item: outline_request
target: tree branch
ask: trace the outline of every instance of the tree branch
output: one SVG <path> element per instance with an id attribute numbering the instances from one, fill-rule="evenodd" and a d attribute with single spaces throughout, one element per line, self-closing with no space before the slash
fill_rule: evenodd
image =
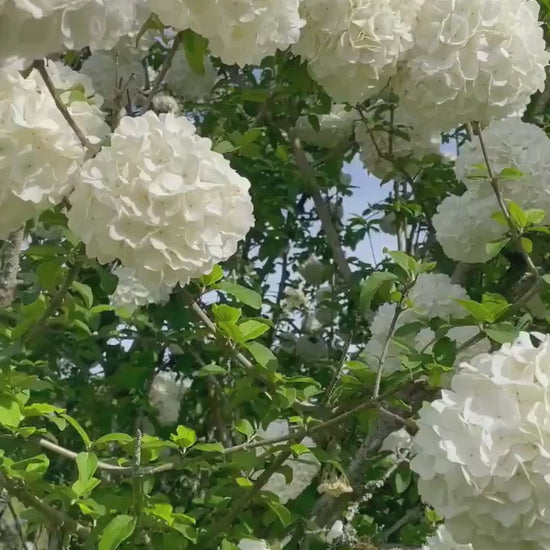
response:
<path id="1" fill-rule="evenodd" d="M 308 190 L 312 197 L 328 243 L 339 271 L 346 284 L 351 285 L 352 281 L 352 273 L 348 261 L 342 248 L 339 236 L 334 226 L 330 209 L 324 201 L 320 191 L 314 169 L 309 162 L 302 147 L 300 140 L 296 135 L 294 131 L 290 131 L 289 136 L 297 165 L 308 186 Z"/>
<path id="2" fill-rule="evenodd" d="M 23 228 L 11 233 L 10 233 L 0 249 L 0 308 L 10 307 L 14 299 L 17 285 L 17 279 L 20 262 L 20 253 L 25 233 Z"/>

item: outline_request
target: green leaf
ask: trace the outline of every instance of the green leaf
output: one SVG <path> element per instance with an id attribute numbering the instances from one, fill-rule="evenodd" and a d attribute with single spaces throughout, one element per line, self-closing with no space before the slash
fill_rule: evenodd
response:
<path id="1" fill-rule="evenodd" d="M 525 212 L 527 218 L 526 225 L 528 226 L 541 224 L 544 219 L 546 214 L 544 210 L 540 209 L 527 209 Z"/>
<path id="2" fill-rule="evenodd" d="M 487 254 L 492 258 L 496 257 L 506 245 L 510 242 L 510 238 L 504 238 L 500 239 L 486 243 L 485 249 Z"/>
<path id="3" fill-rule="evenodd" d="M 235 297 L 238 301 L 255 309 L 260 309 L 262 305 L 262 297 L 257 292 L 234 283 L 227 281 L 223 281 L 218 284 L 219 289 Z"/>
<path id="4" fill-rule="evenodd" d="M 363 313 L 370 311 L 371 309 L 372 300 L 381 288 L 384 286 L 388 294 L 395 283 L 399 279 L 395 274 L 387 272 L 375 272 L 363 281 L 361 286 L 360 301 L 360 308 Z M 381 299 L 385 299 L 383 295 Z"/>
<path id="5" fill-rule="evenodd" d="M 290 448 L 294 456 L 298 457 L 304 454 L 309 453 L 310 453 L 310 449 L 306 446 L 302 444 L 298 443 L 297 444 L 293 444 Z"/>
<path id="6" fill-rule="evenodd" d="M 15 398 L 9 395 L 0 395 L 0 424 L 9 427 L 14 428 L 18 427 L 23 418 L 23 415 L 20 404 Z"/>
<path id="7" fill-rule="evenodd" d="M 120 546 L 124 541 L 131 537 L 136 527 L 137 519 L 128 515 L 118 515 L 112 519 L 103 531 L 99 539 L 98 550 L 114 550 Z"/>
<path id="8" fill-rule="evenodd" d="M 62 266 L 64 259 L 62 258 L 55 258 L 50 260 L 40 263 L 37 270 L 37 275 L 38 281 L 41 287 L 49 291 L 54 291 L 57 286 L 61 283 L 64 277 L 64 270 Z"/>
<path id="9" fill-rule="evenodd" d="M 253 482 L 246 478 L 242 477 L 237 477 L 235 480 L 238 486 L 245 488 L 249 488 L 253 486 Z"/>
<path id="10" fill-rule="evenodd" d="M 412 257 L 405 253 L 400 251 L 387 251 L 387 253 L 405 272 L 410 277 L 414 276 L 418 270 L 419 262 Z"/>
<path id="11" fill-rule="evenodd" d="M 237 150 L 238 148 L 229 141 L 225 140 L 223 140 L 213 145 L 212 150 L 220 154 L 224 154 L 233 152 Z"/>
<path id="12" fill-rule="evenodd" d="M 239 319 L 242 313 L 240 309 L 235 308 L 228 306 L 224 304 L 220 305 L 214 304 L 212 307 L 212 312 L 213 312 L 216 323 L 220 323 L 235 324 Z"/>
<path id="13" fill-rule="evenodd" d="M 277 360 L 275 355 L 268 348 L 261 344 L 257 342 L 250 342 L 245 344 L 245 346 L 250 352 L 256 361 L 263 367 L 268 367 L 268 365 L 272 365 L 277 366 Z"/>
<path id="14" fill-rule="evenodd" d="M 505 216 L 501 210 L 495 212 L 489 217 L 494 220 L 498 222 L 500 224 L 506 227 L 508 227 L 508 223 Z"/>
<path id="15" fill-rule="evenodd" d="M 519 329 L 512 324 L 508 322 L 504 322 L 502 323 L 495 324 L 484 329 L 485 334 L 492 340 L 500 344 L 510 343 L 514 341 L 519 335 Z"/>
<path id="16" fill-rule="evenodd" d="M 91 478 L 87 480 L 80 480 L 80 479 L 76 481 L 72 484 L 71 489 L 79 498 L 90 493 L 102 482 L 96 478 Z"/>
<path id="17" fill-rule="evenodd" d="M 220 281 L 223 277 L 223 270 L 220 265 L 215 265 L 212 270 L 210 274 L 202 276 L 200 280 L 204 286 L 210 286 Z"/>
<path id="18" fill-rule="evenodd" d="M 251 423 L 246 419 L 240 419 L 235 425 L 235 429 L 239 432 L 250 438 L 254 435 L 255 431 Z"/>
<path id="19" fill-rule="evenodd" d="M 192 429 L 186 427 L 182 425 L 179 425 L 176 430 L 176 434 L 171 434 L 170 439 L 176 443 L 180 448 L 187 448 L 191 446 L 195 443 L 197 439 L 196 432 Z"/>
<path id="20" fill-rule="evenodd" d="M 205 71 L 204 59 L 207 53 L 208 44 L 208 40 L 193 31 L 189 29 L 182 32 L 183 41 L 183 45 L 187 62 L 195 74 L 204 75 Z"/>
<path id="21" fill-rule="evenodd" d="M 523 237 L 521 239 L 521 243 L 523 248 L 527 254 L 531 254 L 533 250 L 533 244 L 531 240 L 527 238 Z"/>
<path id="22" fill-rule="evenodd" d="M 66 414 L 60 414 L 59 416 L 66 420 L 71 426 L 75 429 L 82 439 L 86 447 L 86 450 L 90 448 L 92 444 L 90 439 L 86 432 L 77 420 L 70 416 Z"/>
<path id="23" fill-rule="evenodd" d="M 506 200 L 510 216 L 514 222 L 515 226 L 521 229 L 524 228 L 527 223 L 527 215 L 520 206 L 511 200 Z"/>
<path id="24" fill-rule="evenodd" d="M 478 322 L 482 322 L 489 321 L 493 318 L 491 311 L 481 304 L 471 300 L 467 300 L 457 299 L 456 301 L 472 314 L 472 315 Z"/>
<path id="25" fill-rule="evenodd" d="M 205 452 L 216 453 L 220 453 L 224 454 L 225 450 L 222 444 L 220 443 L 200 443 L 196 445 L 195 445 L 194 449 L 199 450 Z"/>
<path id="26" fill-rule="evenodd" d="M 395 479 L 395 484 L 398 495 L 404 493 L 409 486 L 412 478 L 410 469 L 402 470 L 396 472 Z"/>
<path id="27" fill-rule="evenodd" d="M 85 481 L 89 480 L 93 476 L 97 469 L 98 465 L 98 459 L 96 455 L 92 453 L 82 452 L 77 455 L 75 460 L 77 465 L 79 478 L 80 481 Z"/>
<path id="28" fill-rule="evenodd" d="M 89 286 L 84 284 L 77 281 L 74 281 L 70 287 L 81 296 L 87 309 L 90 309 L 93 305 L 94 299 L 92 290 Z"/>
<path id="29" fill-rule="evenodd" d="M 245 342 L 250 340 L 254 340 L 269 330 L 270 327 L 265 323 L 260 322 L 252 320 L 248 320 L 241 323 L 238 327 L 241 333 L 241 338 L 240 336 L 239 342 Z"/>
<path id="30" fill-rule="evenodd" d="M 123 444 L 127 444 L 133 442 L 133 437 L 128 434 L 122 433 L 112 433 L 101 437 L 95 441 L 94 445 L 101 445 L 115 442 Z"/>
<path id="31" fill-rule="evenodd" d="M 506 168 L 501 171 L 498 175 L 499 179 L 503 178 L 510 179 L 517 179 L 523 177 L 524 175 L 521 171 L 515 168 Z"/>
<path id="32" fill-rule="evenodd" d="M 266 101 L 270 95 L 269 90 L 265 89 L 257 88 L 246 88 L 241 91 L 241 96 L 242 100 L 246 101 L 262 103 Z"/>
<path id="33" fill-rule="evenodd" d="M 272 501 L 268 501 L 268 505 L 277 517 L 282 525 L 285 528 L 292 523 L 292 515 L 288 509 L 281 503 Z"/>
<path id="34" fill-rule="evenodd" d="M 227 370 L 219 365 L 214 364 L 210 364 L 203 367 L 197 372 L 197 376 L 200 377 L 223 375 L 227 374 Z"/>

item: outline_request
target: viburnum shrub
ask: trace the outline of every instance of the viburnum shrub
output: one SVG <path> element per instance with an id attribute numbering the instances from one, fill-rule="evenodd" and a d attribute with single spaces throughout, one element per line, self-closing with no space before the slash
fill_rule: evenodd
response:
<path id="1" fill-rule="evenodd" d="M 0 550 L 414 550 L 550 550 L 550 141 L 549 29 L 550 1 L 539 0 L 0 0 Z"/>

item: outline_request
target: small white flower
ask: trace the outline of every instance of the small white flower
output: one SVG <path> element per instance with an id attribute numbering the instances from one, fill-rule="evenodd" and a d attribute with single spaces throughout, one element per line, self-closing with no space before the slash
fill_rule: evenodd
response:
<path id="1" fill-rule="evenodd" d="M 158 421 L 161 426 L 167 426 L 175 424 L 178 420 L 181 403 L 185 390 L 185 384 L 183 380 L 177 378 L 176 373 L 164 371 L 155 375 L 152 382 L 149 395 L 149 401 L 152 407 L 157 410 Z"/>

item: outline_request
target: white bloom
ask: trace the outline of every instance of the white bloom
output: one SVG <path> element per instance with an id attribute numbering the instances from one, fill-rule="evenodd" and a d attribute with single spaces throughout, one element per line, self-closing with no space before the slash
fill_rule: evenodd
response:
<path id="1" fill-rule="evenodd" d="M 538 18 L 539 4 L 534 0 L 426 0 L 419 14 L 414 37 L 414 47 L 409 53 L 406 65 L 397 81 L 395 91 L 401 97 L 404 108 L 412 113 L 424 124 L 444 130 L 449 130 L 462 123 L 474 120 L 486 122 L 494 118 L 501 118 L 514 114 L 522 114 L 533 93 L 543 88 L 545 80 L 545 67 L 550 59 Z"/>
<path id="2" fill-rule="evenodd" d="M 198 74 L 189 66 L 184 51 L 181 47 L 175 54 L 170 68 L 166 75 L 165 80 L 166 85 L 171 92 L 185 100 L 197 101 L 208 97 L 211 93 L 218 79 L 218 74 L 209 57 L 204 58 L 204 74 Z"/>
<path id="3" fill-rule="evenodd" d="M 441 525 L 433 536 L 428 539 L 422 550 L 474 550 L 470 544 L 457 544 L 451 535 L 444 525 Z"/>
<path id="4" fill-rule="evenodd" d="M 282 473 L 274 473 L 270 478 L 262 490 L 271 492 L 275 494 L 279 497 L 280 502 L 284 504 L 298 497 L 311 483 L 319 471 L 320 465 L 312 453 L 307 452 L 296 458 L 289 458 L 282 464 L 291 468 L 292 472 L 292 480 L 288 484 L 285 477 Z M 269 439 L 289 435 L 289 426 L 287 420 L 277 420 L 269 424 L 267 428 L 258 430 L 258 435 L 263 439 Z M 315 447 L 315 444 L 311 438 L 307 437 L 300 441 L 302 445 L 311 448 Z M 255 477 L 261 475 L 261 472 L 256 472 Z"/>
<path id="5" fill-rule="evenodd" d="M 418 320 L 427 320 L 438 317 L 446 320 L 463 318 L 467 316 L 467 311 L 454 300 L 461 299 L 468 299 L 466 292 L 460 285 L 453 284 L 447 275 L 435 273 L 421 273 L 416 282 L 409 292 L 408 297 L 411 306 L 402 312 L 397 319 L 396 328 L 400 327 Z M 370 368 L 377 370 L 383 352 L 388 331 L 395 313 L 395 304 L 383 304 L 376 313 L 370 327 L 372 335 L 363 352 L 363 358 Z M 401 362 L 399 356 L 403 351 L 401 347 L 390 341 L 383 368 L 385 373 L 389 374 L 401 369 Z M 413 338 L 410 344 L 414 344 Z"/>
<path id="6" fill-rule="evenodd" d="M 399 0 L 302 0 L 302 12 L 307 21 L 299 41 L 293 48 L 308 64 L 310 73 L 337 102 L 358 103 L 370 98 L 382 89 L 396 72 L 398 62 L 402 60 L 413 44 L 413 34 L 417 13 L 424 0 L 410 0 L 406 2 Z"/>
<path id="7" fill-rule="evenodd" d="M 40 2 L 12 1 L 7 2 L 0 13 L 0 58 L 14 55 L 38 57 L 68 49 L 79 50 L 87 46 L 94 50 L 101 48 L 111 49 L 121 37 L 130 33 L 138 20 L 143 22 L 147 16 L 144 7 L 145 0 L 51 0 Z"/>
<path id="8" fill-rule="evenodd" d="M 296 343 L 296 354 L 306 362 L 314 362 L 326 359 L 328 358 L 328 348 L 325 342 L 320 336 L 312 335 L 305 335 L 299 337 Z"/>
<path id="9" fill-rule="evenodd" d="M 486 252 L 486 244 L 503 236 L 509 231 L 506 226 L 491 218 L 492 214 L 501 211 L 488 179 L 484 156 L 478 138 L 472 142 L 464 145 L 454 167 L 457 177 L 465 183 L 467 190 L 461 197 L 450 196 L 441 203 L 433 220 L 437 238 L 447 256 L 458 261 L 473 263 L 488 261 L 492 256 Z M 550 140 L 543 131 L 535 125 L 526 123 L 516 117 L 493 122 L 481 133 L 493 175 L 498 176 L 504 169 L 514 169 L 521 172 L 521 176 L 499 178 L 499 188 L 505 198 L 515 202 L 524 209 L 539 208 L 547 212 L 544 222 L 550 222 Z"/>
<path id="10" fill-rule="evenodd" d="M 380 449 L 381 451 L 385 451 L 390 452 L 394 455 L 398 455 L 403 453 L 403 451 L 407 451 L 410 449 L 412 442 L 412 438 L 405 428 L 402 428 L 389 434 L 384 440 Z"/>
<path id="11" fill-rule="evenodd" d="M 297 41 L 304 22 L 300 18 L 298 8 L 301 0 L 234 0 L 230 2 L 226 0 L 148 0 L 150 8 L 166 23 L 180 29 L 189 28 L 208 39 L 210 51 L 225 63 L 242 65 L 251 64 L 259 64 L 264 57 L 274 54 L 278 48 L 283 50 Z"/>
<path id="12" fill-rule="evenodd" d="M 284 297 L 282 305 L 286 311 L 291 312 L 296 310 L 300 310 L 305 308 L 307 304 L 307 298 L 304 292 L 301 288 L 287 287 L 284 293 Z"/>
<path id="13" fill-rule="evenodd" d="M 347 481 L 340 479 L 334 479 L 336 480 L 326 481 L 322 483 L 318 486 L 318 492 L 321 494 L 327 494 L 334 498 L 338 498 L 344 494 L 352 493 L 353 489 Z"/>
<path id="14" fill-rule="evenodd" d="M 298 119 L 295 129 L 297 137 L 303 142 L 325 148 L 332 148 L 337 147 L 351 138 L 355 121 L 358 115 L 352 111 L 345 110 L 345 105 L 337 104 L 332 107 L 330 114 L 318 115 L 319 127 L 319 132 L 312 126 L 307 116 L 303 116 Z"/>
<path id="15" fill-rule="evenodd" d="M 246 539 L 241 539 L 238 545 L 239 550 L 270 550 L 269 546 L 266 544 L 264 540 L 249 539 L 245 538 Z"/>
<path id="16" fill-rule="evenodd" d="M 340 520 L 336 520 L 324 538 L 327 543 L 331 544 L 344 536 L 344 523 Z"/>
<path id="17" fill-rule="evenodd" d="M 154 96 L 152 105 L 154 110 L 158 113 L 166 113 L 179 114 L 181 110 L 179 105 L 177 101 L 174 97 L 169 94 L 165 92 L 161 92 Z"/>
<path id="18" fill-rule="evenodd" d="M 114 293 L 111 295 L 110 300 L 111 305 L 116 308 L 123 308 L 131 313 L 135 311 L 139 307 L 154 303 L 164 303 L 168 301 L 170 295 L 171 289 L 161 285 L 154 288 L 147 288 L 136 276 L 134 270 L 123 267 L 119 267 L 114 270 L 114 274 L 118 277 L 118 283 Z"/>
<path id="19" fill-rule="evenodd" d="M 0 78 L 0 235 L 4 235 L 24 224 L 27 219 L 57 204 L 69 193 L 86 152 L 76 136 L 57 108 L 39 73 L 34 70 L 26 80 L 16 71 L 2 71 Z M 98 95 L 87 101 L 94 93 L 89 80 L 84 76 L 59 63 L 49 62 L 46 68 L 57 90 L 65 90 L 61 95 L 61 99 L 67 106 L 70 113 L 89 140 L 95 144 L 109 132 L 100 112 L 101 99 Z M 85 94 L 74 94 L 70 90 L 76 86 L 80 87 Z"/>
<path id="20" fill-rule="evenodd" d="M 330 270 L 329 266 L 322 262 L 316 257 L 312 255 L 298 268 L 298 271 L 307 283 L 316 286 L 320 285 L 327 280 Z"/>
<path id="21" fill-rule="evenodd" d="M 178 419 L 181 403 L 185 389 L 184 381 L 180 379 L 178 381 L 176 373 L 164 371 L 156 374 L 152 382 L 149 395 L 149 401 L 152 407 L 157 411 L 158 417 L 158 421 L 161 426 L 168 426 L 176 423 Z"/>
<path id="22" fill-rule="evenodd" d="M 360 155 L 364 165 L 368 172 L 380 179 L 384 179 L 388 174 L 395 170 L 395 161 L 410 157 L 421 160 L 427 155 L 439 153 L 441 141 L 440 136 L 437 132 L 426 126 L 413 125 L 402 109 L 395 109 L 393 125 L 389 123 L 390 113 L 386 111 L 383 119 L 369 122 L 372 126 L 370 133 L 363 121 L 356 125 L 355 136 L 360 148 Z M 407 134 L 409 140 L 399 135 L 396 131 Z"/>
<path id="23" fill-rule="evenodd" d="M 85 244 L 88 255 L 106 263 L 119 259 L 124 266 L 134 269 L 138 278 L 149 288 L 164 282 L 167 286 L 184 285 L 191 279 L 211 271 L 213 265 L 230 257 L 253 224 L 252 205 L 248 191 L 250 182 L 237 174 L 221 155 L 211 150 L 211 141 L 196 135 L 194 126 L 187 119 L 169 114 L 157 116 L 151 111 L 137 118 L 124 117 L 112 137 L 110 146 L 104 147 L 98 155 L 84 164 L 80 180 L 70 198 L 69 225 Z"/>
<path id="24" fill-rule="evenodd" d="M 457 542 L 462 544 L 471 543 L 474 550 L 526 548 L 540 550 L 550 547 L 550 527 L 547 504 L 550 497 L 550 410 L 548 396 L 550 385 L 550 336 L 522 334 L 513 344 L 506 344 L 497 352 L 477 356 L 468 363 L 463 363 L 453 378 L 450 391 L 444 390 L 440 399 L 424 405 L 419 416 L 419 430 L 414 439 L 413 448 L 415 455 L 410 467 L 420 476 L 419 493 L 445 520 L 446 527 Z M 532 337 L 540 340 L 535 347 Z"/>

